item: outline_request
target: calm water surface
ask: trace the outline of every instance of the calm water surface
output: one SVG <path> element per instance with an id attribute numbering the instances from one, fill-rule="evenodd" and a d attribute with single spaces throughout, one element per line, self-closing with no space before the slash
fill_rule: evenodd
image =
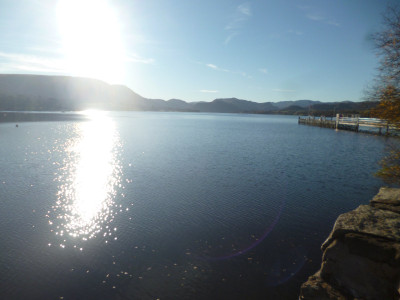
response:
<path id="1" fill-rule="evenodd" d="M 383 182 L 373 177 L 388 140 L 383 137 L 298 125 L 296 117 L 284 116 L 171 113 L 93 113 L 86 121 L 28 122 L 18 124 L 4 123 L 0 125 L 0 299 L 297 299 L 300 285 L 319 268 L 321 260 L 320 246 L 330 231 L 338 215 L 367 202 L 376 194 Z"/>

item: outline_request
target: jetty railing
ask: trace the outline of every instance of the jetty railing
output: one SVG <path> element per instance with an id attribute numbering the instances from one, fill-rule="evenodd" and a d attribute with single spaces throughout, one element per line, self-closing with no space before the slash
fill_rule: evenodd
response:
<path id="1" fill-rule="evenodd" d="M 359 115 L 344 116 L 337 113 L 336 117 L 326 117 L 322 116 L 318 117 L 312 116 L 299 116 L 298 123 L 306 125 L 316 126 L 341 130 L 347 130 L 359 132 L 359 131 L 377 134 L 394 135 L 400 135 L 399 127 L 389 123 L 385 120 L 374 118 L 360 118 Z"/>

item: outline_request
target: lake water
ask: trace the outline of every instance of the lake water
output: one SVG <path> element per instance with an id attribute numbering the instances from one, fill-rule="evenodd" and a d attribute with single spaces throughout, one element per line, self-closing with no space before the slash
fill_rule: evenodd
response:
<path id="1" fill-rule="evenodd" d="M 321 261 L 320 246 L 329 233 L 337 216 L 369 201 L 383 184 L 373 174 L 389 140 L 383 137 L 298 125 L 296 116 L 214 114 L 114 112 L 90 114 L 87 120 L 40 122 L 10 123 L 0 123 L 0 299 L 297 299 L 300 285 L 319 268 Z"/>

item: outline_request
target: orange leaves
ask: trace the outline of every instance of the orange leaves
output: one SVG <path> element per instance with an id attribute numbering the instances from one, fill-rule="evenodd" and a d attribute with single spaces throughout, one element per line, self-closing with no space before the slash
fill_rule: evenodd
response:
<path id="1" fill-rule="evenodd" d="M 400 127 L 400 90 L 392 85 L 388 85 L 382 89 L 379 93 L 380 102 L 377 107 L 373 111 L 373 115 L 378 118 L 388 121 L 389 124 Z"/>

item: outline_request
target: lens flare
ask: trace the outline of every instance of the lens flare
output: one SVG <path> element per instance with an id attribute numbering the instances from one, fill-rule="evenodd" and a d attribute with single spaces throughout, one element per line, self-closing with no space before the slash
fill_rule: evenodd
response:
<path id="1" fill-rule="evenodd" d="M 279 209 L 276 216 L 274 218 L 270 224 L 265 230 L 263 234 L 259 237 L 251 244 L 246 247 L 246 248 L 238 250 L 230 254 L 219 256 L 207 256 L 206 259 L 211 261 L 216 260 L 224 260 L 233 258 L 244 254 L 248 252 L 256 247 L 262 242 L 266 239 L 266 238 L 271 232 L 274 229 L 280 218 L 284 208 L 285 203 L 284 199 L 280 204 Z"/>

